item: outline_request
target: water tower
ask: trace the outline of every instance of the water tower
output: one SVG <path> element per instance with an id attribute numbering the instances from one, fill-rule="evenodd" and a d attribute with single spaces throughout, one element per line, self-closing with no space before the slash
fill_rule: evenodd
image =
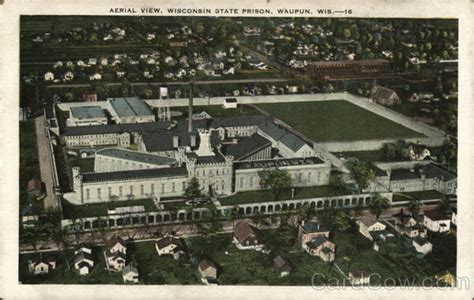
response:
<path id="1" fill-rule="evenodd" d="M 160 87 L 160 94 L 159 98 L 160 100 L 158 106 L 158 121 L 171 121 L 170 103 L 168 87 L 164 84 L 164 85 Z"/>

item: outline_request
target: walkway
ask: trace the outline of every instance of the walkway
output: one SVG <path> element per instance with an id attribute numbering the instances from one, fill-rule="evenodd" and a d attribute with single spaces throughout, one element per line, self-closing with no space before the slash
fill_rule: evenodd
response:
<path id="1" fill-rule="evenodd" d="M 51 160 L 52 156 L 50 152 L 50 147 L 49 142 L 46 136 L 45 120 L 44 116 L 40 116 L 35 119 L 35 128 L 37 140 L 38 152 L 39 166 L 40 164 L 41 181 L 45 183 L 46 189 L 46 197 L 43 201 L 44 208 L 57 207 L 58 204 L 55 195 L 54 191 L 53 176 L 53 172 L 52 168 L 53 164 Z"/>

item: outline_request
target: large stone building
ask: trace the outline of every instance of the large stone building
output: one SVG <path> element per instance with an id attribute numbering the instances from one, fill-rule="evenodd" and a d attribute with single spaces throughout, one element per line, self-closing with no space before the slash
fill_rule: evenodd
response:
<path id="1" fill-rule="evenodd" d="M 130 123 L 134 123 L 153 122 L 157 120 L 152 110 L 142 101 L 136 97 L 124 97 L 122 98 L 111 98 L 107 99 L 109 110 L 115 123 L 119 124 Z"/>
<path id="2" fill-rule="evenodd" d="M 71 107 L 69 117 L 66 122 L 66 125 L 70 127 L 77 126 L 105 125 L 107 124 L 107 116 L 103 109 L 99 106 L 82 106 L 78 107 Z"/>

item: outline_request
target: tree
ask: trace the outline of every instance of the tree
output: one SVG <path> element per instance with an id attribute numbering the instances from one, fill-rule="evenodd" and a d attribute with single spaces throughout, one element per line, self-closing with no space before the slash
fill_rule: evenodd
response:
<path id="1" fill-rule="evenodd" d="M 291 187 L 291 176 L 287 170 L 275 169 L 268 169 L 257 172 L 260 178 L 260 184 L 262 188 L 266 190 L 270 190 L 273 195 L 275 201 L 278 200 L 282 193 L 287 190 Z"/>
<path id="2" fill-rule="evenodd" d="M 367 162 L 364 162 L 356 159 L 352 159 L 346 163 L 346 167 L 349 169 L 351 178 L 354 180 L 357 185 L 360 194 L 363 190 L 367 188 L 370 182 L 374 177 L 374 173 Z"/>
<path id="3" fill-rule="evenodd" d="M 437 208 L 439 212 L 444 213 L 451 207 L 450 202 L 450 200 L 448 196 L 443 196 L 438 203 Z"/>
<path id="4" fill-rule="evenodd" d="M 341 174 L 337 173 L 331 173 L 329 182 L 329 186 L 335 190 L 342 191 L 344 191 L 346 187 L 346 185 L 343 178 Z"/>
<path id="5" fill-rule="evenodd" d="M 411 199 L 407 206 L 408 210 L 411 212 L 412 216 L 416 219 L 418 218 L 419 212 L 420 209 L 422 204 L 421 203 L 418 199 Z"/>
<path id="6" fill-rule="evenodd" d="M 381 213 L 388 208 L 389 208 L 389 203 L 388 199 L 383 197 L 379 194 L 376 194 L 373 198 L 371 202 L 369 203 L 368 207 L 371 213 L 375 215 L 377 219 L 378 219 Z"/>
<path id="7" fill-rule="evenodd" d="M 232 222 L 233 223 L 233 227 L 235 227 L 235 220 L 239 219 L 241 216 L 238 205 L 234 205 L 231 209 L 226 210 L 225 215 L 225 216 L 227 220 Z"/>
<path id="8" fill-rule="evenodd" d="M 189 181 L 184 193 L 185 198 L 189 200 L 193 200 L 202 196 L 201 190 L 200 186 L 199 181 L 196 177 L 192 177 Z"/>
<path id="9" fill-rule="evenodd" d="M 346 210 L 329 207 L 322 210 L 317 211 L 316 214 L 319 221 L 322 225 L 331 229 L 331 230 L 346 231 L 351 228 L 350 217 L 349 213 Z"/>

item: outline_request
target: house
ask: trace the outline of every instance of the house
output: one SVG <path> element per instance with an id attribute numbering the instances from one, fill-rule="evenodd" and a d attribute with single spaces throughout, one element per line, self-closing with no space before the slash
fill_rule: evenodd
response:
<path id="1" fill-rule="evenodd" d="M 82 96 L 84 102 L 97 102 L 98 100 L 97 94 L 98 93 L 89 91 L 90 92 L 84 92 Z"/>
<path id="2" fill-rule="evenodd" d="M 432 250 L 433 245 L 425 238 L 420 237 L 416 237 L 412 239 L 412 245 L 417 253 L 417 254 L 419 257 L 423 257 L 427 254 L 431 252 Z"/>
<path id="3" fill-rule="evenodd" d="M 30 197 L 33 197 L 40 198 L 43 196 L 44 196 L 43 190 L 42 183 L 39 179 L 30 179 L 27 184 L 27 192 Z"/>
<path id="4" fill-rule="evenodd" d="M 121 237 L 116 235 L 114 235 L 107 241 L 106 245 L 108 249 L 104 253 L 106 263 L 108 270 L 118 271 L 122 271 L 125 266 L 126 258 L 126 253 L 127 247 L 126 249 L 125 243 Z"/>
<path id="5" fill-rule="evenodd" d="M 364 270 L 353 270 L 355 271 L 350 271 L 348 274 L 349 280 L 351 285 L 356 286 L 366 285 L 370 285 L 370 274 L 368 271 Z"/>
<path id="6" fill-rule="evenodd" d="M 39 221 L 40 209 L 38 206 L 26 206 L 22 208 L 21 213 L 22 218 L 21 219 L 23 228 L 30 228 L 35 227 L 38 221 Z"/>
<path id="7" fill-rule="evenodd" d="M 139 274 L 137 269 L 132 263 L 128 265 L 123 269 L 122 275 L 124 283 L 138 283 L 139 281 Z"/>
<path id="8" fill-rule="evenodd" d="M 73 259 L 73 263 L 76 270 L 78 270 L 80 275 L 85 275 L 89 274 L 94 265 L 94 263 L 92 255 L 92 250 L 89 248 L 84 246 L 80 246 L 75 250 Z"/>
<path id="9" fill-rule="evenodd" d="M 178 259 L 180 256 L 185 254 L 185 246 L 181 239 L 170 236 L 165 236 L 165 237 L 158 239 L 155 243 L 155 247 L 157 252 L 159 256 L 164 255 L 172 255 L 174 259 Z"/>
<path id="10" fill-rule="evenodd" d="M 447 214 L 443 213 L 436 209 L 431 209 L 433 210 L 428 210 L 424 212 L 424 219 L 423 223 L 428 229 L 429 230 L 433 232 L 441 232 L 439 233 L 450 231 L 451 219 Z"/>
<path id="11" fill-rule="evenodd" d="M 47 81 L 53 81 L 54 79 L 54 74 L 52 72 L 48 72 L 44 74 L 44 80 Z"/>
<path id="12" fill-rule="evenodd" d="M 246 221 L 241 221 L 234 227 L 234 242 L 237 248 L 241 250 L 246 250 L 250 249 L 259 251 L 264 247 L 260 240 L 259 235 L 259 230 L 255 227 L 251 225 Z"/>
<path id="13" fill-rule="evenodd" d="M 208 284 L 216 283 L 217 275 L 217 268 L 215 264 L 212 261 L 204 259 L 199 262 L 198 266 L 198 270 L 201 276 L 201 281 L 202 279 L 203 283 Z"/>
<path id="14" fill-rule="evenodd" d="M 324 235 L 319 235 L 303 245 L 305 251 L 314 256 L 319 256 L 323 260 L 327 262 L 334 261 L 335 257 L 335 251 L 336 245 L 332 242 Z"/>
<path id="15" fill-rule="evenodd" d="M 386 230 L 386 225 L 380 222 L 374 218 L 369 216 L 365 216 L 356 221 L 359 228 L 359 232 L 364 236 L 371 241 L 384 241 L 395 236 Z"/>
<path id="16" fill-rule="evenodd" d="M 385 106 L 393 106 L 393 105 L 401 103 L 401 102 L 399 98 L 395 91 L 392 90 L 381 86 L 375 85 L 371 90 L 371 97 L 374 102 Z"/>
<path id="17" fill-rule="evenodd" d="M 226 98 L 223 102 L 223 107 L 226 109 L 233 108 L 237 108 L 237 99 L 235 98 Z"/>
<path id="18" fill-rule="evenodd" d="M 63 75 L 63 80 L 66 81 L 72 81 L 70 80 L 74 79 L 74 75 L 73 72 L 69 71 L 67 72 Z"/>
<path id="19" fill-rule="evenodd" d="M 29 272 L 35 275 L 39 275 L 46 274 L 55 269 L 56 267 L 56 263 L 55 259 L 51 256 L 45 255 L 42 254 L 44 253 L 40 253 L 38 254 L 37 254 L 28 262 Z"/>
<path id="20" fill-rule="evenodd" d="M 292 269 L 292 268 L 289 262 L 285 258 L 280 255 L 279 255 L 273 259 L 274 265 L 277 270 L 280 274 L 281 278 L 282 277 L 288 276 L 291 273 Z"/>
<path id="21" fill-rule="evenodd" d="M 414 219 L 411 215 L 404 213 L 403 207 L 398 214 L 393 215 L 394 219 L 394 229 L 400 234 L 405 235 L 412 238 L 419 236 L 423 237 L 426 236 L 426 229 Z"/>

